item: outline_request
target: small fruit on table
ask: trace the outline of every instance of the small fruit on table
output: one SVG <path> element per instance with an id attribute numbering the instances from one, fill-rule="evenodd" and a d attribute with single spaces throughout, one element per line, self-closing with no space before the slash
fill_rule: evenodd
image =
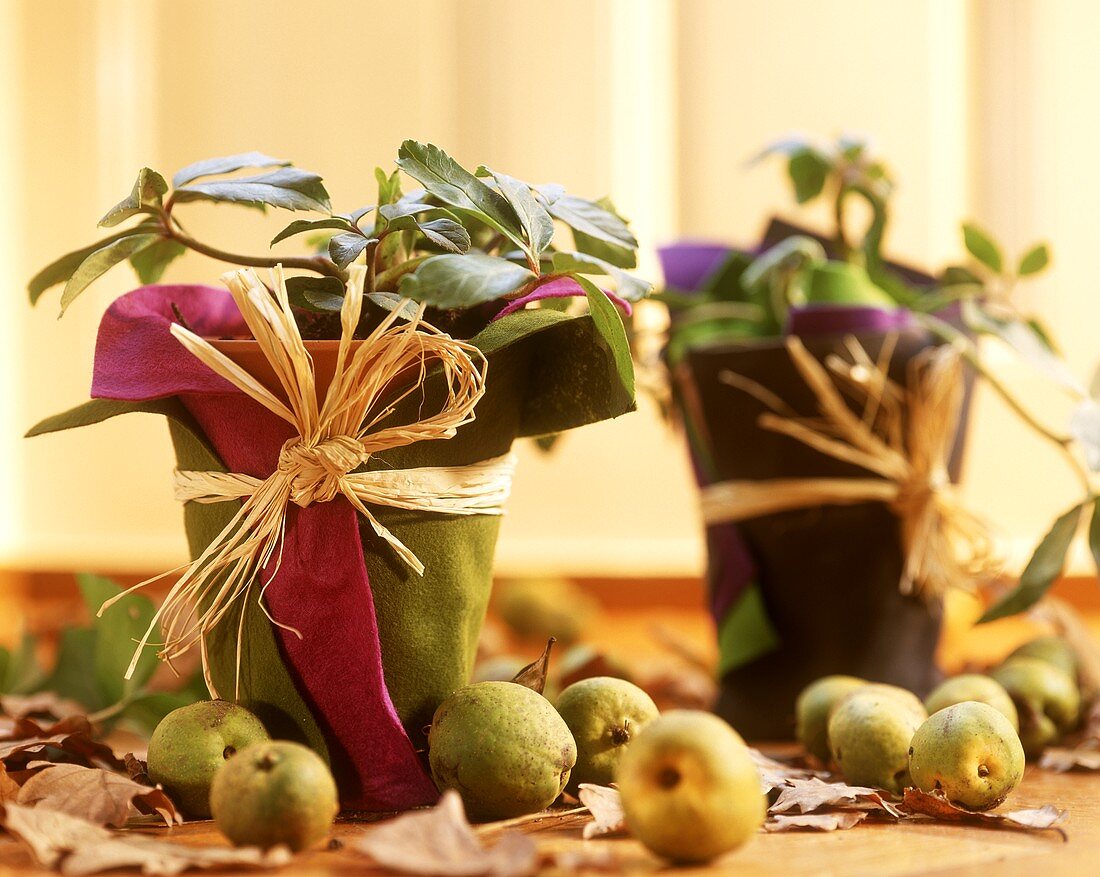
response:
<path id="1" fill-rule="evenodd" d="M 285 741 L 256 743 L 242 750 L 221 768 L 215 777 L 211 793 L 211 808 L 217 828 L 236 846 L 259 846 L 264 849 L 283 844 L 296 852 L 309 848 L 327 835 L 339 809 L 336 785 L 327 765 L 316 753 L 301 744 Z"/>
<path id="2" fill-rule="evenodd" d="M 151 737 L 148 749 L 148 774 L 152 780 L 164 786 L 174 803 L 187 815 L 196 818 L 208 818 L 211 814 L 209 801 L 211 785 L 218 770 L 237 752 L 251 744 L 268 740 L 269 736 L 259 719 L 246 709 L 227 701 L 215 700 L 198 702 L 172 711 L 158 724 Z"/>
<path id="3" fill-rule="evenodd" d="M 429 760 L 433 778 L 441 791 L 452 788 L 459 792 L 470 820 L 478 821 L 504 819 L 537 812 L 551 805 L 564 789 L 577 758 L 576 744 L 564 720 L 544 697 L 528 687 L 510 682 L 484 682 L 461 688 L 445 700 L 436 711 L 429 734 Z"/>
<path id="4" fill-rule="evenodd" d="M 612 782 L 615 768 L 630 743 L 645 726 L 658 717 L 659 711 L 650 696 L 639 687 L 625 680 L 611 677 L 593 677 L 572 684 L 563 691 L 557 700 L 557 709 L 571 731 L 577 746 L 577 762 L 571 773 L 568 788 L 575 791 L 581 782 L 607 786 Z"/>
<path id="5" fill-rule="evenodd" d="M 1036 657 L 1012 657 L 989 674 L 1008 691 L 1019 713 L 1020 737 L 1028 758 L 1037 758 L 1046 747 L 1060 741 L 1063 735 L 1075 727 L 1080 714 L 1080 693 L 1074 680 L 1053 664 Z"/>
<path id="6" fill-rule="evenodd" d="M 1031 657 L 1043 660 L 1057 667 L 1067 674 L 1070 678 L 1076 681 L 1078 673 L 1078 658 L 1076 653 L 1068 643 L 1060 637 L 1052 635 L 1038 637 L 1020 646 L 1009 655 L 1006 661 L 1018 657 Z"/>
<path id="7" fill-rule="evenodd" d="M 626 822 L 633 834 L 652 851 L 676 862 L 691 863 L 706 862 L 743 844 L 756 833 L 765 819 L 766 806 L 758 771 L 741 737 L 728 724 L 712 714 L 691 710 L 672 710 L 655 719 L 639 734 L 622 756 L 614 776 L 620 790 Z"/>
<path id="8" fill-rule="evenodd" d="M 908 751 L 914 733 L 928 716 L 918 700 L 914 703 L 881 686 L 868 686 L 849 695 L 834 708 L 828 723 L 828 736 L 832 755 L 847 782 L 853 785 L 877 787 L 899 794 L 909 784 Z"/>
<path id="9" fill-rule="evenodd" d="M 1018 713 L 1012 699 L 1003 686 L 991 677 L 980 674 L 963 674 L 946 680 L 930 693 L 925 702 L 926 709 L 930 715 L 955 704 L 972 701 L 988 704 L 1002 714 L 1015 729 L 1019 728 Z"/>
<path id="10" fill-rule="evenodd" d="M 804 688 L 796 700 L 796 736 L 808 752 L 825 764 L 829 761 L 830 755 L 828 743 L 827 728 L 829 714 L 839 701 L 852 692 L 867 685 L 866 681 L 853 676 L 831 675 L 820 678 Z"/>
<path id="11" fill-rule="evenodd" d="M 913 783 L 924 792 L 942 791 L 953 804 L 975 811 L 989 810 L 1001 804 L 1022 779 L 1025 761 L 1024 750 L 1015 728 L 1000 711 L 985 703 L 969 701 L 951 705 L 935 713 L 918 728 L 911 741 L 909 767 Z"/>

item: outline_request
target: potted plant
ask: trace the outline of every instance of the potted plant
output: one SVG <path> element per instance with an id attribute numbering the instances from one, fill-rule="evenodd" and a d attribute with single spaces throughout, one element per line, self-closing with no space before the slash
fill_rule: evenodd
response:
<path id="1" fill-rule="evenodd" d="M 882 250 L 890 218 L 891 173 L 863 142 L 844 138 L 824 147 L 802 139 L 783 141 L 763 153 L 784 156 L 798 203 L 829 197 L 836 226 L 820 235 L 788 222 L 773 219 L 758 246 L 744 250 L 707 242 L 681 242 L 661 250 L 666 286 L 656 297 L 668 307 L 670 322 L 663 358 L 700 487 L 707 532 L 709 594 L 720 646 L 722 687 L 718 711 L 750 738 L 789 737 L 796 693 L 824 673 L 845 673 L 925 691 L 939 679 L 934 659 L 941 624 L 943 587 L 974 586 L 970 572 L 989 571 L 988 546 L 977 522 L 951 499 L 948 482 L 958 477 L 972 368 L 980 365 L 974 334 L 994 331 L 1033 357 L 1050 359 L 1050 343 L 1040 324 L 1016 313 L 1007 294 L 1008 281 L 1038 273 L 1050 258 L 1043 244 L 1023 255 L 1016 271 L 1005 271 L 998 246 L 975 225 L 964 226 L 964 240 L 974 262 L 932 275 L 889 260 Z M 945 531 L 961 529 L 972 551 L 969 565 L 949 556 Z M 852 233 L 849 204 L 864 201 L 869 222 L 861 234 Z M 920 563 L 934 539 L 943 564 Z M 917 410 L 931 428 L 918 432 Z M 990 375 L 996 390 L 1008 391 Z"/>
<path id="2" fill-rule="evenodd" d="M 437 147 L 407 140 L 400 148 L 395 171 L 376 170 L 377 203 L 341 214 L 333 211 L 321 177 L 257 152 L 199 162 L 166 179 L 143 168 L 130 195 L 102 218 L 111 235 L 50 265 L 29 282 L 32 301 L 62 283 L 62 312 L 108 268 L 129 260 L 144 285 L 111 304 L 99 327 L 91 401 L 34 427 L 32 436 L 85 425 L 133 411 L 167 416 L 178 462 L 177 482 L 193 561 L 173 587 L 141 646 L 167 635 L 158 652 L 168 660 L 190 646 L 200 647 L 211 694 L 237 699 L 258 713 L 275 736 L 306 741 L 332 763 L 345 808 L 394 811 L 431 802 L 437 794 L 416 753 L 436 705 L 468 678 L 490 589 L 494 543 L 510 477 L 512 441 L 545 435 L 628 412 L 634 405 L 633 372 L 622 318 L 649 287 L 631 274 L 637 241 L 610 206 L 570 195 L 557 185 L 534 186 L 482 166 L 472 174 Z M 236 254 L 190 236 L 179 208 L 199 200 L 322 214 L 292 221 L 271 243 L 307 239 L 310 249 L 294 255 Z M 169 263 L 188 249 L 247 270 L 225 276 L 230 290 L 200 285 L 156 285 Z M 612 282 L 618 292 L 604 292 L 591 277 Z M 555 224 L 570 229 L 571 243 L 564 243 Z M 422 187 L 405 191 L 402 173 Z"/>

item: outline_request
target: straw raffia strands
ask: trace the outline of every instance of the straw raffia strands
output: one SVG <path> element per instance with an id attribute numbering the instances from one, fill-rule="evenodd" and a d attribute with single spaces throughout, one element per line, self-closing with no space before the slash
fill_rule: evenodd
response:
<path id="1" fill-rule="evenodd" d="M 223 276 L 248 326 L 284 391 L 285 401 L 202 338 L 175 323 L 171 333 L 208 367 L 295 428 L 296 436 L 283 445 L 275 471 L 265 479 L 225 472 L 177 472 L 177 499 L 204 503 L 243 500 L 240 510 L 198 558 L 188 565 L 158 610 L 136 650 L 126 678 L 160 626 L 165 639 L 157 655 L 169 662 L 199 643 L 207 685 L 217 697 L 206 654 L 206 636 L 240 599 L 245 599 L 273 557 L 275 566 L 264 589 L 278 573 L 289 502 L 302 507 L 343 496 L 411 568 L 421 575 L 425 569 L 414 553 L 373 516 L 370 504 L 455 515 L 502 514 L 516 462 L 511 454 L 464 466 L 354 472 L 377 453 L 421 441 L 454 437 L 458 428 L 474 420 L 474 408 L 484 393 L 487 363 L 478 349 L 423 323 L 423 307 L 405 324 L 397 324 L 399 307 L 360 344 L 352 341 L 362 310 L 365 270 L 353 267 L 341 311 L 341 332 L 334 375 L 322 403 L 318 403 L 314 365 L 294 321 L 282 271 L 273 271 L 273 294 L 250 269 Z M 411 424 L 384 426 L 397 404 L 420 388 L 431 364 L 440 367 L 447 395 L 439 410 Z M 237 686 L 244 615 L 242 611 L 237 644 Z M 402 383 L 408 386 L 394 399 L 394 388 Z M 128 590 L 134 591 L 164 576 L 158 576 Z M 268 615 L 273 624 L 301 635 Z"/>
<path id="2" fill-rule="evenodd" d="M 740 521 L 774 513 L 828 504 L 841 505 L 872 501 L 886 503 L 899 518 L 905 562 L 900 588 L 936 598 L 952 587 L 973 591 L 978 583 L 999 571 L 986 523 L 961 507 L 948 477 L 946 462 L 958 421 L 964 387 L 961 362 L 955 349 L 945 345 L 923 352 L 911 361 L 908 388 L 889 379 L 888 370 L 897 336 L 889 336 L 876 363 L 852 336 L 844 341 L 849 360 L 833 353 L 821 364 L 796 337 L 787 339 L 788 352 L 800 375 L 814 393 L 820 417 L 799 417 L 770 391 L 744 376 L 726 372 L 721 380 L 755 397 L 772 410 L 759 416 L 760 427 L 784 434 L 830 457 L 868 470 L 872 478 L 806 478 L 726 481 L 703 489 L 700 507 L 707 524 Z M 863 404 L 860 414 L 852 410 L 844 394 Z"/>

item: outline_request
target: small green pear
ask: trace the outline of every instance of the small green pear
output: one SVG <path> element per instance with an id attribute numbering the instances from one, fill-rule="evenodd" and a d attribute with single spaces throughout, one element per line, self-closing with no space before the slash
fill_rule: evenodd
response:
<path id="1" fill-rule="evenodd" d="M 337 788 L 331 772 L 322 758 L 306 746 L 288 741 L 255 743 L 242 750 L 219 770 L 213 781 L 210 798 L 212 814 L 219 829 L 234 845 L 267 848 L 282 844 L 297 852 L 311 847 L 327 835 L 339 810 Z"/>
<path id="2" fill-rule="evenodd" d="M 811 755 L 826 764 L 830 757 L 827 732 L 829 714 L 839 701 L 852 692 L 867 685 L 866 681 L 853 676 L 839 675 L 830 675 L 818 679 L 806 686 L 798 696 L 795 704 L 796 722 L 796 737 Z"/>
<path id="3" fill-rule="evenodd" d="M 634 738 L 659 715 L 658 709 L 648 694 L 637 686 L 625 680 L 612 677 L 594 677 L 579 681 L 567 687 L 558 698 L 557 709 L 572 733 L 577 746 L 577 762 L 570 775 L 568 789 L 573 792 L 582 782 L 608 786 L 613 780 L 615 767 Z"/>
<path id="4" fill-rule="evenodd" d="M 197 818 L 210 818 L 210 790 L 216 774 L 226 761 L 251 744 L 268 740 L 269 736 L 260 720 L 245 708 L 223 700 L 197 702 L 174 710 L 164 717 L 153 732 L 148 747 L 148 772 L 151 779 L 165 787 L 173 801 L 188 815 Z"/>
<path id="5" fill-rule="evenodd" d="M 1020 737 L 1028 758 L 1037 758 L 1047 746 L 1056 744 L 1068 732 L 1076 726 L 1080 713 L 1080 693 L 1075 682 L 1063 671 L 1043 659 L 1032 657 L 1013 657 L 989 674 L 1007 690 L 1019 713 Z"/>
<path id="6" fill-rule="evenodd" d="M 679 863 L 699 863 L 708 861 L 745 843 L 757 833 L 765 818 L 766 802 L 756 767 L 741 737 L 726 723 L 710 713 L 693 710 L 671 710 L 650 723 L 623 754 L 615 773 L 627 826 L 644 845 L 657 854 Z"/>
<path id="7" fill-rule="evenodd" d="M 924 792 L 942 791 L 951 802 L 970 810 L 985 811 L 999 806 L 1022 779 L 1025 762 L 1024 750 L 1014 727 L 1000 711 L 985 703 L 965 700 L 937 711 L 919 727 L 913 736 L 909 752 L 909 769 L 913 783 Z"/>
<path id="8" fill-rule="evenodd" d="M 1063 638 L 1053 635 L 1044 635 L 1031 640 L 1016 648 L 1005 661 L 1018 657 L 1032 657 L 1047 661 L 1062 670 L 1072 679 L 1076 681 L 1078 676 L 1079 661 L 1076 652 Z"/>
<path id="9" fill-rule="evenodd" d="M 429 760 L 432 776 L 441 791 L 452 787 L 460 793 L 468 816 L 477 822 L 504 819 L 537 812 L 551 805 L 564 789 L 577 758 L 576 744 L 565 721 L 544 697 L 528 687 L 511 682 L 491 681 L 471 685 L 454 692 L 436 710 L 429 734 Z"/>
<path id="10" fill-rule="evenodd" d="M 919 700 L 915 704 L 877 686 L 867 686 L 848 695 L 835 707 L 829 719 L 827 732 L 832 755 L 847 782 L 853 785 L 870 786 L 899 794 L 910 783 L 908 768 L 908 751 L 913 734 L 928 716 Z"/>
<path id="11" fill-rule="evenodd" d="M 930 715 L 955 704 L 967 701 L 974 701 L 987 704 L 1002 713 L 1015 730 L 1019 729 L 1018 713 L 1012 700 L 1005 688 L 993 678 L 980 674 L 963 674 L 946 680 L 930 693 L 925 702 L 925 707 Z"/>

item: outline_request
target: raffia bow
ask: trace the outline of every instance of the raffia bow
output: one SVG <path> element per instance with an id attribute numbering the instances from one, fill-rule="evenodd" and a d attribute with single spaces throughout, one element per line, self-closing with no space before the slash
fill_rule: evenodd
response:
<path id="1" fill-rule="evenodd" d="M 206 637 L 238 600 L 245 599 L 273 557 L 275 564 L 264 590 L 277 574 L 289 502 L 302 507 L 343 496 L 414 572 L 423 575 L 424 567 L 414 553 L 372 515 L 370 504 L 455 515 L 502 514 L 516 462 L 511 454 L 464 466 L 368 471 L 355 471 L 379 452 L 426 440 L 452 438 L 459 427 L 474 420 L 474 408 L 485 392 L 487 362 L 476 347 L 453 338 L 422 321 L 423 307 L 406 323 L 398 324 L 398 307 L 361 343 L 352 340 L 361 316 L 365 271 L 354 267 L 341 310 L 341 332 L 334 375 L 321 405 L 318 401 L 315 368 L 294 320 L 282 271 L 273 271 L 273 295 L 252 270 L 231 272 L 223 277 L 240 311 L 283 390 L 283 399 L 206 341 L 177 323 L 170 328 L 174 336 L 208 367 L 295 428 L 296 434 L 283 445 L 274 473 L 263 479 L 238 473 L 177 471 L 176 498 L 205 504 L 242 499 L 240 510 L 198 558 L 188 565 L 155 614 L 137 648 L 127 678 L 159 626 L 165 633 L 158 655 L 169 662 L 199 643 L 204 674 L 212 695 L 217 696 L 207 660 Z M 398 404 L 422 386 L 431 360 L 439 365 L 446 391 L 440 410 L 408 425 L 382 425 Z M 300 636 L 299 632 L 268 616 L 272 623 Z M 142 588 L 164 575 L 140 583 L 124 593 Z M 101 613 L 124 594 L 101 606 Z M 239 687 L 240 630 L 237 645 Z M 409 385 L 395 397 L 396 386 Z"/>
<path id="2" fill-rule="evenodd" d="M 830 354 L 822 365 L 795 336 L 787 339 L 787 348 L 795 367 L 815 396 L 821 417 L 801 418 L 770 391 L 750 379 L 728 371 L 719 376 L 724 382 L 751 394 L 773 410 L 760 415 L 759 426 L 790 437 L 834 459 L 858 466 L 878 476 L 863 478 L 806 478 L 727 481 L 708 486 L 702 490 L 701 509 L 706 524 L 734 522 L 779 512 L 830 504 L 839 505 L 874 501 L 886 503 L 899 518 L 905 560 L 900 587 L 904 593 L 916 592 L 931 598 L 941 596 L 949 587 L 974 591 L 976 584 L 1000 571 L 986 523 L 962 507 L 948 478 L 946 462 L 958 423 L 964 385 L 959 353 L 949 346 L 932 347 L 911 360 L 908 386 L 903 388 L 887 376 L 897 336 L 888 336 L 876 363 L 852 336 L 844 340 L 851 361 Z M 861 414 L 851 410 L 839 387 L 863 404 Z"/>

